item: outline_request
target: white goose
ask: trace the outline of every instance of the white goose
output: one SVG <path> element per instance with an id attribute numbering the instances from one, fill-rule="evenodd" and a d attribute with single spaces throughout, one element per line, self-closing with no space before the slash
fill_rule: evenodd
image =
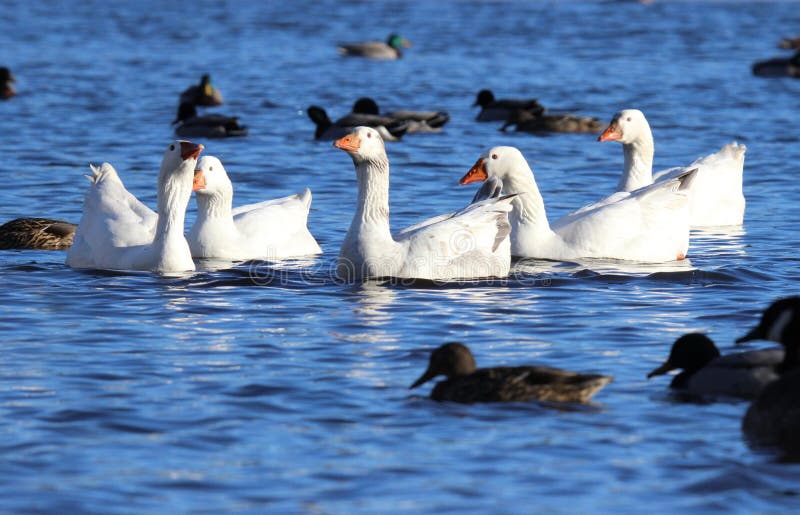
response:
<path id="1" fill-rule="evenodd" d="M 344 280 L 359 280 L 386 277 L 436 280 L 471 279 L 508 276 L 510 267 L 510 258 L 508 213 L 512 196 L 491 198 L 471 204 L 461 211 L 427 220 L 393 236 L 390 231 L 389 216 L 389 164 L 383 140 L 375 129 L 359 126 L 350 134 L 336 141 L 333 145 L 347 152 L 353 160 L 358 183 L 358 204 L 349 229 L 341 246 L 337 266 L 337 275 Z"/>
<path id="2" fill-rule="evenodd" d="M 169 145 L 163 156 L 158 177 L 157 213 L 149 209 L 127 190 L 113 167 L 106 162 L 98 169 L 92 166 L 93 175 L 88 177 L 92 184 L 84 199 L 83 214 L 77 229 L 73 244 L 67 254 L 66 264 L 74 268 L 87 268 L 168 272 L 191 271 L 195 269 L 187 241 L 184 236 L 184 219 L 192 188 L 192 181 L 197 158 L 204 146 L 186 141 L 175 141 Z"/>
<path id="3" fill-rule="evenodd" d="M 220 160 L 212 156 L 204 156 L 197 162 L 193 188 L 197 195 L 198 216 L 187 236 L 192 256 L 198 258 L 215 258 L 235 260 L 260 259 L 276 259 L 321 253 L 322 250 L 306 227 L 311 201 L 311 192 L 306 188 L 302 193 L 269 201 L 232 208 L 233 186 Z"/>
<path id="4" fill-rule="evenodd" d="M 619 259 L 646 262 L 660 262 L 684 259 L 688 251 L 689 235 L 687 190 L 696 172 L 691 171 L 675 179 L 640 189 L 630 193 L 620 192 L 564 216 L 551 225 L 548 222 L 542 197 L 528 163 L 517 148 L 501 146 L 493 148 L 483 155 L 459 182 L 464 184 L 496 177 L 501 180 L 505 194 L 520 194 L 512 200 L 514 208 L 510 216 L 511 229 L 511 251 L 513 256 L 558 260 L 589 258 Z"/>
<path id="5" fill-rule="evenodd" d="M 624 159 L 624 169 L 616 191 L 631 191 L 653 183 L 671 179 L 693 167 L 699 170 L 690 191 L 690 215 L 691 225 L 697 227 L 705 226 L 742 225 L 746 201 L 742 192 L 742 178 L 746 147 L 736 142 L 727 143 L 718 152 L 697 159 L 687 167 L 679 167 L 652 173 L 654 142 L 650 127 L 643 113 L 633 108 L 615 114 L 610 124 L 599 137 L 597 141 L 618 141 L 623 145 Z"/>

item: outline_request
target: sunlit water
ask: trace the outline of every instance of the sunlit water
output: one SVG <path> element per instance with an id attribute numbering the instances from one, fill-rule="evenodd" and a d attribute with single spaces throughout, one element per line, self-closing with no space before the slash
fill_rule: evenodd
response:
<path id="1" fill-rule="evenodd" d="M 14 2 L 0 11 L 1 60 L 17 75 L 19 96 L 0 105 L 0 221 L 26 215 L 79 220 L 88 163 L 112 162 L 132 192 L 153 206 L 157 165 L 168 140 L 179 91 L 209 71 L 228 102 L 217 111 L 239 115 L 252 132 L 245 140 L 205 141 L 207 154 L 220 156 L 235 184 L 237 204 L 284 196 L 310 185 L 315 196 L 309 226 L 326 251 L 318 260 L 288 263 L 204 264 L 205 270 L 178 276 L 71 271 L 60 252 L 3 252 L 0 256 L 0 330 L 3 337 L 0 365 L 0 510 L 12 512 L 283 511 L 320 513 L 442 511 L 526 512 L 736 510 L 747 513 L 798 510 L 798 468 L 747 448 L 739 430 L 746 403 L 682 404 L 667 393 L 668 378 L 644 379 L 680 333 L 707 331 L 725 351 L 756 321 L 759 311 L 776 297 L 798 293 L 798 80 L 754 78 L 750 63 L 780 54 L 775 41 L 795 34 L 800 21 L 797 3 L 571 2 L 297 2 L 226 2 Z M 538 136 L 497 133 L 497 123 L 475 124 L 474 95 L 483 86 L 505 96 L 537 96 L 546 107 L 609 119 L 619 108 L 642 108 L 654 129 L 657 169 L 686 163 L 735 139 L 748 145 L 744 188 L 748 201 L 745 227 L 693 234 L 689 261 L 667 266 L 608 263 L 521 262 L 506 283 L 462 285 L 340 285 L 329 273 L 354 208 L 355 182 L 350 158 L 326 142 L 315 142 L 304 108 L 316 102 L 338 118 L 358 96 L 374 96 L 382 107 L 443 109 L 453 117 L 442 135 L 411 136 L 387 147 L 392 167 L 391 217 L 395 229 L 466 204 L 474 190 L 455 184 L 487 146 L 517 145 L 531 162 L 552 219 L 612 191 L 622 166 L 621 147 L 583 135 Z M 531 405 L 439 405 L 407 387 L 425 368 L 430 349 L 450 339 L 468 342 L 480 364 L 539 363 L 616 377 L 587 408 L 560 410 Z M 374 62 L 338 57 L 336 42 L 383 38 L 397 30 L 415 44 L 399 62 Z"/>

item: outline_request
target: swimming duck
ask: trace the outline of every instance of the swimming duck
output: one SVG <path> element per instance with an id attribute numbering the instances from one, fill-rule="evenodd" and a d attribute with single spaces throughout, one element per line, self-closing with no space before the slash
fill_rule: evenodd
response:
<path id="1" fill-rule="evenodd" d="M 513 256 L 563 261 L 584 258 L 618 259 L 652 263 L 685 259 L 689 247 L 688 189 L 696 172 L 692 170 L 667 183 L 663 182 L 631 192 L 619 192 L 564 216 L 551 225 L 548 221 L 543 200 L 530 167 L 521 152 L 515 147 L 500 146 L 488 150 L 459 181 L 461 185 L 497 177 L 502 183 L 505 194 L 519 194 L 512 201 L 514 208 L 509 217 L 511 225 L 511 251 Z"/>
<path id="2" fill-rule="evenodd" d="M 752 65 L 752 73 L 757 76 L 764 77 L 800 77 L 800 52 L 796 52 L 793 56 L 788 58 L 780 57 L 757 62 Z"/>
<path id="3" fill-rule="evenodd" d="M 187 236 L 193 258 L 213 258 L 235 260 L 260 259 L 280 259 L 322 253 L 321 249 L 307 228 L 307 220 L 311 202 L 311 192 L 307 187 L 302 193 L 282 198 L 232 208 L 233 198 L 233 186 L 220 160 L 213 156 L 203 156 L 196 164 L 193 189 L 196 193 L 198 211 L 197 218 Z"/>
<path id="4" fill-rule="evenodd" d="M 616 191 L 632 191 L 645 186 L 671 179 L 690 169 L 698 168 L 697 176 L 689 192 L 690 222 L 693 227 L 731 225 L 742 225 L 746 202 L 741 188 L 746 147 L 734 141 L 725 145 L 717 152 L 697 159 L 686 167 L 678 167 L 653 173 L 654 140 L 649 124 L 641 110 L 627 109 L 616 113 L 609 125 L 598 138 L 598 142 L 615 141 L 621 142 L 624 156 L 624 167 Z"/>
<path id="5" fill-rule="evenodd" d="M 393 235 L 390 230 L 389 211 L 389 163 L 383 140 L 375 129 L 368 127 L 358 127 L 350 134 L 336 141 L 334 146 L 348 153 L 353 161 L 358 185 L 358 203 L 350 226 L 341 245 L 337 263 L 337 276 L 348 281 L 381 278 L 438 280 L 465 280 L 508 276 L 510 266 L 508 213 L 511 209 L 511 196 L 492 198 L 471 204 L 457 212 L 432 218 Z"/>
<path id="6" fill-rule="evenodd" d="M 337 47 L 337 51 L 342 55 L 346 56 L 363 57 L 380 60 L 391 60 L 400 58 L 402 56 L 401 47 L 411 47 L 411 43 L 400 35 L 392 33 L 388 38 L 386 42 L 372 41 L 357 43 L 342 44 Z"/>
<path id="7" fill-rule="evenodd" d="M 219 90 L 211 84 L 210 74 L 203 74 L 200 83 L 189 87 L 181 93 L 179 103 L 189 103 L 202 106 L 215 106 L 224 104 L 223 98 Z"/>
<path id="8" fill-rule="evenodd" d="M 737 341 L 748 341 L 754 339 L 766 339 L 781 343 L 787 352 L 782 366 L 781 377 L 767 386 L 747 410 L 742 423 L 743 431 L 751 444 L 757 446 L 776 447 L 782 451 L 785 457 L 795 460 L 800 459 L 800 360 L 800 297 L 789 297 L 774 302 L 764 313 L 758 326 Z"/>
<path id="9" fill-rule="evenodd" d="M 83 213 L 72 244 L 67 253 L 66 264 L 74 268 L 83 268 L 164 272 L 182 272 L 195 270 L 188 243 L 184 235 L 185 214 L 191 194 L 196 160 L 204 146 L 186 141 L 175 141 L 168 146 L 163 155 L 157 180 L 157 212 L 152 211 L 126 189 L 115 169 L 107 162 L 99 168 L 91 167 L 93 176 L 87 176 L 92 183 L 84 198 Z"/>
<path id="10" fill-rule="evenodd" d="M 72 244 L 77 225 L 63 221 L 44 218 L 17 218 L 0 226 L 0 250 L 18 249 L 61 250 L 68 249 Z"/>
<path id="11" fill-rule="evenodd" d="M 495 99 L 494 94 L 489 89 L 482 89 L 478 93 L 473 106 L 480 106 L 481 110 L 476 117 L 476 121 L 506 121 L 513 112 L 519 110 L 527 110 L 538 116 L 544 113 L 545 109 L 536 99 Z"/>
<path id="12" fill-rule="evenodd" d="M 17 94 L 11 83 L 15 82 L 15 79 L 9 68 L 5 67 L 0 67 L 0 99 L 6 100 Z"/>
<path id="13" fill-rule="evenodd" d="M 612 377 L 596 374 L 583 374 L 560 369 L 540 366 L 525 366 L 478 368 L 470 349 L 462 343 L 452 342 L 440 346 L 431 353 L 428 368 L 409 388 L 415 388 L 439 375 L 443 375 L 448 379 L 436 383 L 429 396 L 434 400 L 464 403 L 489 402 L 522 402 L 532 400 L 585 403 L 603 387 L 612 381 Z"/>
<path id="14" fill-rule="evenodd" d="M 530 111 L 522 109 L 519 109 L 512 112 L 500 130 L 505 131 L 510 125 L 516 125 L 515 131 L 519 131 L 535 133 L 546 132 L 569 133 L 584 133 L 588 132 L 593 133 L 599 132 L 603 128 L 601 123 L 595 118 L 588 117 L 571 114 L 536 114 Z"/>
<path id="15" fill-rule="evenodd" d="M 363 126 L 371 127 L 379 132 L 384 141 L 398 141 L 407 131 L 409 127 L 409 122 L 371 114 L 351 113 L 339 119 L 333 123 L 324 109 L 318 106 L 312 105 L 307 110 L 308 117 L 316 124 L 315 139 L 322 140 L 338 139 L 351 133 L 356 127 Z"/>
<path id="16" fill-rule="evenodd" d="M 755 398 L 765 386 L 779 377 L 777 368 L 783 362 L 784 352 L 783 348 L 755 350 L 722 356 L 712 340 L 702 333 L 692 333 L 681 336 L 674 342 L 668 359 L 660 366 L 647 375 L 648 379 L 675 369 L 684 369 L 670 382 L 670 388 L 681 390 L 693 395 L 718 395 L 748 398 Z"/>
<path id="17" fill-rule="evenodd" d="M 434 132 L 440 132 L 442 126 L 448 122 L 450 118 L 448 112 L 438 111 L 422 111 L 401 110 L 383 114 L 384 117 L 402 121 L 408 121 L 408 126 L 407 133 Z M 352 113 L 374 115 L 379 115 L 379 109 L 377 104 L 372 98 L 366 97 L 362 97 L 355 102 L 352 109 Z"/>
<path id="18" fill-rule="evenodd" d="M 184 102 L 179 105 L 178 112 L 176 118 L 171 124 L 176 125 L 175 134 L 180 137 L 193 138 L 217 138 L 247 136 L 248 132 L 247 127 L 239 124 L 238 117 L 233 117 L 217 114 L 210 114 L 199 116 L 193 103 Z"/>

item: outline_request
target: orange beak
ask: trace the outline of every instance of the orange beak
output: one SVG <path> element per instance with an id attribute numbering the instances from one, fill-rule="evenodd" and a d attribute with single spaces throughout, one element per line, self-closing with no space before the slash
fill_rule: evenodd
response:
<path id="1" fill-rule="evenodd" d="M 202 170 L 197 169 L 199 170 L 195 170 L 193 182 L 193 186 L 192 191 L 196 191 L 200 190 L 205 189 L 206 185 L 205 177 Z"/>
<path id="2" fill-rule="evenodd" d="M 616 124 L 612 123 L 600 134 L 597 141 L 601 142 L 614 140 L 618 140 L 622 137 L 622 133 L 619 130 Z"/>
<path id="3" fill-rule="evenodd" d="M 464 185 L 479 181 L 485 181 L 488 177 L 485 166 L 485 159 L 481 156 L 469 171 L 460 179 L 459 184 Z"/>
<path id="4" fill-rule="evenodd" d="M 180 143 L 181 145 L 181 154 L 183 161 L 192 158 L 197 159 L 200 153 L 205 147 L 201 144 L 196 144 L 186 141 L 184 141 Z"/>
<path id="5" fill-rule="evenodd" d="M 351 133 L 335 141 L 333 144 L 334 147 L 344 150 L 348 152 L 353 152 L 357 151 L 360 147 L 360 139 L 358 135 L 354 133 Z"/>

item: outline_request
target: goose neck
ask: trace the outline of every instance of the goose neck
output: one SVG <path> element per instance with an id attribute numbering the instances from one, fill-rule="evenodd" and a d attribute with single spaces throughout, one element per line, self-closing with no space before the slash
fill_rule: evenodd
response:
<path id="1" fill-rule="evenodd" d="M 549 229 L 549 225 L 543 199 L 536 183 L 530 167 L 521 165 L 502 179 L 504 192 L 510 194 L 519 193 L 512 201 L 513 208 L 512 217 L 524 223 L 539 227 L 543 230 Z"/>
<path id="2" fill-rule="evenodd" d="M 652 168 L 654 152 L 654 144 L 651 131 L 648 128 L 644 133 L 634 140 L 627 143 L 623 143 L 624 163 L 623 173 L 617 188 L 618 191 L 632 191 L 652 183 Z"/>

